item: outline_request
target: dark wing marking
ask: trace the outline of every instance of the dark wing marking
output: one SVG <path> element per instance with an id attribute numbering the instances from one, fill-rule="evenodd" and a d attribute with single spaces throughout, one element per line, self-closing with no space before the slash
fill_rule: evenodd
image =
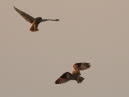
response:
<path id="1" fill-rule="evenodd" d="M 66 72 L 60 76 L 55 82 L 55 84 L 60 84 L 65 83 L 72 79 L 72 74 L 68 72 Z"/>
<path id="2" fill-rule="evenodd" d="M 55 84 L 60 84 L 65 83 L 69 81 L 67 78 L 58 78 L 55 82 Z"/>
<path id="3" fill-rule="evenodd" d="M 71 73 L 67 72 L 66 72 L 59 77 L 61 78 L 68 78 L 68 76 L 71 76 Z"/>
<path id="4" fill-rule="evenodd" d="M 15 7 L 14 8 L 24 19 L 30 23 L 32 23 L 34 20 L 34 18 L 28 14 L 20 10 Z"/>
<path id="5" fill-rule="evenodd" d="M 75 70 L 87 70 L 85 69 L 90 68 L 90 63 L 75 63 L 73 66 Z"/>

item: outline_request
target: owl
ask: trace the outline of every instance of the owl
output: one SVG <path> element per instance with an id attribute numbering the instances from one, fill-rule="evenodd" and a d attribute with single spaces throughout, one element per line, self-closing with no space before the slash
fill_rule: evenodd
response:
<path id="1" fill-rule="evenodd" d="M 43 19 L 40 17 L 35 18 L 24 12 L 20 10 L 15 7 L 14 8 L 27 22 L 28 22 L 32 24 L 31 29 L 30 27 L 30 31 L 34 32 L 39 31 L 38 28 L 39 23 L 47 21 L 59 21 L 59 19 Z"/>
<path id="2" fill-rule="evenodd" d="M 60 84 L 65 83 L 71 80 L 74 80 L 78 82 L 76 83 L 80 83 L 85 79 L 81 76 L 79 75 L 81 75 L 80 70 L 85 70 L 89 68 L 90 68 L 90 63 L 76 63 L 73 65 L 74 71 L 73 70 L 72 75 L 70 72 L 66 72 L 61 75 L 55 82 L 55 84 Z"/>

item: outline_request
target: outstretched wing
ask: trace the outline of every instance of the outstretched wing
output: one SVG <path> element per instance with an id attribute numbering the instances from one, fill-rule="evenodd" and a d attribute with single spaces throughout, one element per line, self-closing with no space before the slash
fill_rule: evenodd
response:
<path id="1" fill-rule="evenodd" d="M 72 79 L 72 74 L 68 72 L 66 72 L 58 78 L 55 82 L 55 84 L 60 84 L 65 83 Z"/>
<path id="2" fill-rule="evenodd" d="M 28 14 L 20 10 L 15 7 L 14 8 L 24 19 L 30 23 L 32 23 L 34 20 L 34 18 Z"/>
<path id="3" fill-rule="evenodd" d="M 73 66 L 76 71 L 85 70 L 89 68 L 90 68 L 90 63 L 75 63 Z"/>
<path id="4" fill-rule="evenodd" d="M 42 22 L 49 21 L 59 21 L 59 19 L 42 19 L 41 23 Z"/>

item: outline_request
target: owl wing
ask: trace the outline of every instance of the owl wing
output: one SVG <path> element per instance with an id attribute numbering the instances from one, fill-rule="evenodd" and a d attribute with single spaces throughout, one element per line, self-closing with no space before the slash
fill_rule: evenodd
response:
<path id="1" fill-rule="evenodd" d="M 34 18 L 28 14 L 20 10 L 15 7 L 14 8 L 24 19 L 30 23 L 32 23 L 34 20 Z"/>
<path id="2" fill-rule="evenodd" d="M 73 68 L 77 71 L 81 70 L 85 70 L 89 68 L 90 68 L 90 63 L 75 63 L 73 66 Z"/>
<path id="3" fill-rule="evenodd" d="M 42 22 L 49 21 L 59 21 L 59 19 L 42 19 L 41 23 Z"/>
<path id="4" fill-rule="evenodd" d="M 55 82 L 55 84 L 60 84 L 68 82 L 70 79 L 71 81 L 72 74 L 68 72 L 66 72 L 60 76 Z"/>

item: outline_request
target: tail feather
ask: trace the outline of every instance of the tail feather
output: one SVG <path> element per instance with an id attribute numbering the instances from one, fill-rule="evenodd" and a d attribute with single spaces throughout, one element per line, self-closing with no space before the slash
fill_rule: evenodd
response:
<path id="1" fill-rule="evenodd" d="M 34 32 L 39 31 L 37 27 L 33 24 L 30 29 L 30 31 Z"/>
<path id="2" fill-rule="evenodd" d="M 83 77 L 79 76 L 78 75 L 77 82 L 77 83 L 81 83 L 84 79 Z"/>

